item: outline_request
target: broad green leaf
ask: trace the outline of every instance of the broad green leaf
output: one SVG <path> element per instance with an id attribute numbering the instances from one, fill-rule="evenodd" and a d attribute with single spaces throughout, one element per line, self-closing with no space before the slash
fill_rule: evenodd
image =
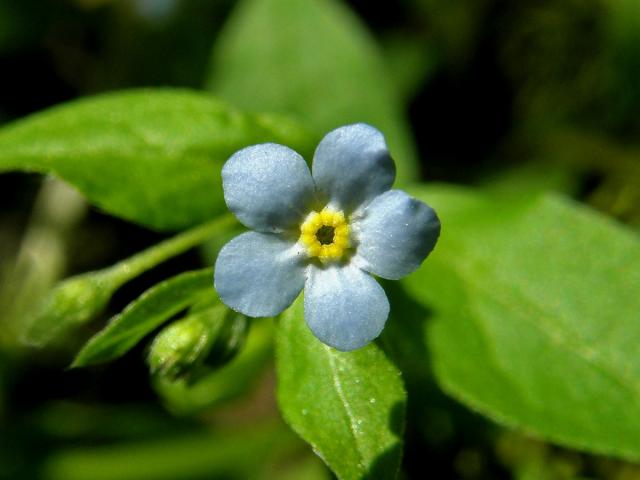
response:
<path id="1" fill-rule="evenodd" d="M 564 164 L 556 162 L 546 162 L 538 157 L 528 162 L 521 163 L 516 166 L 507 168 L 482 179 L 481 187 L 484 191 L 489 192 L 493 195 L 503 197 L 507 200 L 511 198 L 520 198 L 551 192 L 570 194 L 577 192 L 579 185 L 579 179 L 575 172 Z"/>
<path id="2" fill-rule="evenodd" d="M 202 270 L 184 273 L 156 284 L 127 306 L 123 312 L 113 318 L 106 327 L 90 339 L 74 359 L 72 367 L 81 367 L 113 360 L 123 355 L 136 345 L 139 341 L 171 317 L 193 304 L 213 289 L 212 270 L 208 268 Z"/>
<path id="3" fill-rule="evenodd" d="M 282 118 L 244 114 L 207 95 L 186 90 L 156 89 L 111 93 L 77 101 L 36 114 L 0 129 L 0 171 L 19 170 L 54 174 L 76 187 L 93 203 L 112 214 L 156 229 L 175 230 L 205 221 L 225 210 L 221 188 L 220 169 L 232 153 L 247 145 L 270 141 L 283 143 L 306 153 L 313 143 L 299 127 Z"/>
<path id="4" fill-rule="evenodd" d="M 353 352 L 340 352 L 323 344 L 312 335 L 303 318 L 302 296 L 282 315 L 277 333 L 277 349 L 278 397 L 279 405 L 285 419 L 298 434 L 310 444 L 314 450 L 341 479 L 358 479 L 363 478 L 380 479 L 395 478 L 401 458 L 406 396 L 399 372 L 376 345 L 372 344 Z"/>
<path id="5" fill-rule="evenodd" d="M 425 84 L 429 82 L 436 72 L 440 61 L 435 46 L 431 41 L 424 38 L 422 34 L 409 33 L 403 31 L 387 34 L 381 39 L 381 45 L 389 73 L 402 99 L 408 102 L 414 98 Z"/>
<path id="6" fill-rule="evenodd" d="M 341 2 L 334 0 L 243 0 L 236 8 L 216 44 L 208 83 L 211 91 L 234 104 L 251 111 L 269 111 L 296 115 L 321 135 L 339 126 L 356 122 L 367 122 L 381 130 L 385 135 L 398 167 L 398 178 L 402 181 L 414 178 L 417 173 L 416 153 L 395 85 L 390 76 L 374 41 L 359 20 Z"/>
<path id="7" fill-rule="evenodd" d="M 517 202 L 499 202 L 467 190 L 434 186 L 418 188 L 412 193 L 431 204 L 438 212 L 443 225 L 441 241 L 423 267 L 404 282 L 416 298 L 435 313 L 426 322 L 428 346 L 436 375 L 445 390 L 466 404 L 501 423 L 521 428 L 562 445 L 632 459 L 640 459 L 640 362 L 636 354 L 640 336 L 640 239 L 622 226 L 563 197 L 551 194 Z"/>

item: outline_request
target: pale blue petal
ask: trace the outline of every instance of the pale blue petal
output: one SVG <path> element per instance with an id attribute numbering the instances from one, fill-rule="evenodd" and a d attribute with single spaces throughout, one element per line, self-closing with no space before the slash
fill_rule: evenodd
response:
<path id="1" fill-rule="evenodd" d="M 264 317 L 277 315 L 292 303 L 303 288 L 306 274 L 303 254 L 294 243 L 285 240 L 277 235 L 252 232 L 248 232 L 235 237 L 221 249 L 216 262 L 214 276 L 214 286 L 221 300 L 231 309 L 252 317 Z"/>
<path id="2" fill-rule="evenodd" d="M 360 214 L 362 218 L 354 218 L 352 226 L 357 244 L 355 263 L 365 270 L 381 277 L 395 280 L 407 275 L 418 268 L 436 244 L 440 231 L 440 222 L 435 212 L 431 207 L 399 190 L 391 190 L 373 199 Z"/>
<path id="3" fill-rule="evenodd" d="M 245 148 L 235 153 L 225 164 L 222 170 L 224 197 L 228 207 L 244 225 L 252 229 L 264 232 L 276 232 L 296 227 L 301 219 L 308 213 L 309 205 L 313 201 L 315 187 L 307 165 L 301 156 L 287 147 L 275 144 L 261 144 Z"/>
<path id="4" fill-rule="evenodd" d="M 374 339 L 381 333 L 389 313 L 389 304 L 384 290 L 371 275 L 352 265 L 333 265 L 322 268 L 310 265 L 304 295 L 304 313 L 306 322 L 316 337 L 324 343 L 342 351 L 349 351 L 363 347 Z"/>
<path id="5" fill-rule="evenodd" d="M 391 187 L 395 178 L 395 166 L 387 148 L 383 135 L 376 129 L 368 125 L 361 123 L 338 128 L 329 133 L 322 139 L 315 152 L 312 169 L 315 182 L 319 193 L 324 194 L 324 200 L 349 213 L 358 207 Z"/>

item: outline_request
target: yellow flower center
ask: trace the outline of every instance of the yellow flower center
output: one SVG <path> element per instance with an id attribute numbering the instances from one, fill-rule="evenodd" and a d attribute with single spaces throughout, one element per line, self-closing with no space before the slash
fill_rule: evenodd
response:
<path id="1" fill-rule="evenodd" d="M 349 246 L 349 226 L 342 211 L 334 211 L 324 207 L 323 211 L 310 213 L 300 227 L 301 232 L 300 241 L 305 246 L 310 257 L 318 257 L 322 262 L 341 259 L 345 251 Z"/>

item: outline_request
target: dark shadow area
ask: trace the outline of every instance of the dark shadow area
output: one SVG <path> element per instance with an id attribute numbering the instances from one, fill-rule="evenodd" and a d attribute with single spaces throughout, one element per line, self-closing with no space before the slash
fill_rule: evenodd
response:
<path id="1" fill-rule="evenodd" d="M 398 470 L 400 461 L 402 457 L 403 446 L 402 439 L 386 451 L 379 455 L 373 464 L 367 475 L 362 478 L 366 480 L 373 480 L 385 478 L 392 478 Z M 406 404 L 398 402 L 392 407 L 389 419 L 389 429 L 401 439 L 403 432 L 403 428 L 406 418 Z"/>
<path id="2" fill-rule="evenodd" d="M 433 374 L 427 337 L 429 322 L 435 321 L 434 313 L 408 295 L 399 282 L 385 282 L 385 287 L 391 306 L 391 314 L 379 343 L 393 362 L 402 373 L 408 396 L 406 429 L 404 434 L 405 446 L 402 468 L 409 478 L 454 478 L 495 479 L 510 478 L 491 447 L 499 428 L 479 415 L 470 411 L 448 396 L 440 389 Z M 436 321 L 447 321 L 443 317 Z"/>

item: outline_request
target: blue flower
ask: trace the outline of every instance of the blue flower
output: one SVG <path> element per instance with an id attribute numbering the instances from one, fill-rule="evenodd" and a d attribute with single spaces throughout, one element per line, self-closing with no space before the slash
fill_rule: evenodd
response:
<path id="1" fill-rule="evenodd" d="M 389 313 L 389 304 L 385 292 L 371 274 L 394 281 L 416 270 L 435 245 L 440 231 L 440 221 L 432 208 L 401 191 L 390 189 L 395 177 L 395 167 L 382 134 L 371 126 L 361 123 L 338 128 L 325 136 L 316 149 L 311 173 L 302 156 L 284 146 L 270 143 L 251 146 L 237 152 L 223 165 L 222 176 L 225 201 L 240 222 L 252 230 L 233 239 L 221 249 L 215 267 L 214 283 L 221 300 L 232 309 L 252 317 L 274 316 L 286 309 L 304 288 L 304 315 L 307 324 L 316 337 L 326 344 L 343 351 L 358 349 L 373 340 L 381 333 Z"/>

